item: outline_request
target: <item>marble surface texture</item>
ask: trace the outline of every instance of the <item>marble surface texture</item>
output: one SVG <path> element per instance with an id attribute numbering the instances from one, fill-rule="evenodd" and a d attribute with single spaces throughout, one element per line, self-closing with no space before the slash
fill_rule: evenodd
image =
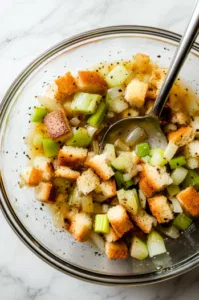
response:
<path id="1" fill-rule="evenodd" d="M 195 0 L 149 0 L 78 0 L 0 0 L 0 67 L 1 73 L 0 100 L 14 79 L 25 66 L 43 51 L 65 38 L 89 29 L 111 25 L 130 24 L 154 26 L 182 33 L 191 14 Z M 144 287 L 107 287 L 90 284 L 75 279 L 56 271 L 38 258 L 18 239 L 9 226 L 1 213 L 0 214 L 0 299 L 5 300 L 60 300 L 65 299 L 69 300 L 76 299 L 98 300 L 105 299 L 125 300 L 129 299 L 154 300 L 177 300 L 198 299 L 199 285 L 199 272 L 198 268 L 184 275 L 166 282 Z"/>

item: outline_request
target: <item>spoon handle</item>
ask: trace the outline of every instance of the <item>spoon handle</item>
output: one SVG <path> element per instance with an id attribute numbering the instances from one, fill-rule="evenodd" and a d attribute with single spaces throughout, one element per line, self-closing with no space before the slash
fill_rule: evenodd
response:
<path id="1" fill-rule="evenodd" d="M 182 66 L 195 40 L 199 32 L 199 1 L 198 1 L 195 7 L 193 14 L 185 32 L 177 49 L 171 64 L 169 68 L 168 72 L 162 87 L 156 100 L 154 106 L 150 115 L 160 117 L 161 113 L 169 95 L 169 93 Z"/>

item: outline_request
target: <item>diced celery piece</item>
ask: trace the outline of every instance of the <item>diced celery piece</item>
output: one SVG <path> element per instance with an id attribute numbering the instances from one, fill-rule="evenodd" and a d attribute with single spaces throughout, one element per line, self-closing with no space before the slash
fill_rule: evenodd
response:
<path id="1" fill-rule="evenodd" d="M 123 97 L 117 97 L 119 98 L 111 99 L 107 98 L 107 104 L 110 110 L 116 113 L 120 113 L 126 109 L 128 108 L 128 104 L 124 99 Z"/>
<path id="2" fill-rule="evenodd" d="M 46 108 L 42 107 L 35 107 L 31 116 L 31 121 L 34 122 L 42 122 L 44 117 L 46 116 L 48 112 L 47 112 Z"/>
<path id="3" fill-rule="evenodd" d="M 87 195 L 85 196 L 81 196 L 81 200 L 82 208 L 83 212 L 88 213 L 92 213 L 94 211 L 94 207 L 92 197 L 91 195 Z"/>
<path id="4" fill-rule="evenodd" d="M 167 187 L 167 191 L 169 195 L 169 196 L 173 196 L 179 193 L 180 191 L 180 189 L 178 185 L 174 185 L 172 184 L 168 186 Z"/>
<path id="5" fill-rule="evenodd" d="M 188 170 L 188 172 L 183 183 L 183 187 L 185 188 L 191 186 L 195 186 L 196 188 L 199 184 L 199 175 L 196 171 L 192 170 Z"/>
<path id="6" fill-rule="evenodd" d="M 139 201 L 138 197 L 137 192 L 135 189 L 129 190 L 119 189 L 121 190 L 117 191 L 117 196 L 120 204 L 125 207 L 126 210 L 135 215 L 138 213 L 139 207 Z"/>
<path id="7" fill-rule="evenodd" d="M 186 161 L 184 156 L 181 156 L 174 158 L 169 161 L 169 164 L 171 169 L 176 169 L 174 168 L 180 167 L 184 165 L 186 165 Z"/>
<path id="8" fill-rule="evenodd" d="M 149 253 L 149 256 L 152 257 L 165 253 L 166 253 L 166 248 L 165 246 L 163 237 L 156 231 L 152 231 L 152 232 L 148 234 L 147 241 L 147 245 Z"/>
<path id="9" fill-rule="evenodd" d="M 171 225 L 168 227 L 164 227 L 159 225 L 158 228 L 159 231 L 169 237 L 173 239 L 176 239 L 180 237 L 180 232 L 178 228 L 173 225 Z"/>
<path id="10" fill-rule="evenodd" d="M 142 160 L 147 163 L 149 163 L 151 158 L 151 156 L 149 155 L 145 155 L 147 156 L 142 157 Z"/>
<path id="11" fill-rule="evenodd" d="M 173 171 L 171 174 L 171 179 L 172 177 L 173 183 L 174 185 L 178 185 L 182 183 L 186 176 L 187 176 L 188 170 L 182 167 L 178 167 L 180 168 L 177 168 L 174 170 Z"/>
<path id="12" fill-rule="evenodd" d="M 81 92 L 77 93 L 76 93 L 74 97 L 71 105 L 71 109 L 76 112 L 79 112 L 85 114 L 93 114 L 96 110 L 99 103 L 102 97 L 101 95 L 96 94 L 92 94 Z"/>
<path id="13" fill-rule="evenodd" d="M 82 200 L 82 196 L 79 192 L 77 186 L 76 187 L 75 186 L 69 196 L 68 202 L 70 206 L 73 206 L 79 208 L 81 207 Z"/>
<path id="14" fill-rule="evenodd" d="M 127 171 L 129 165 L 130 167 L 130 164 L 133 164 L 132 153 L 130 152 L 124 152 L 122 153 L 115 159 L 111 162 L 111 164 L 116 170 L 125 171 L 125 170 Z"/>
<path id="15" fill-rule="evenodd" d="M 65 194 L 67 193 L 68 195 L 68 191 L 69 191 L 71 187 L 71 183 L 70 180 L 64 179 L 66 178 L 60 178 L 62 177 L 58 178 L 59 177 L 53 179 L 53 186 L 55 187 L 56 191 L 60 193 Z"/>
<path id="16" fill-rule="evenodd" d="M 108 214 L 98 214 L 95 216 L 95 220 L 94 231 L 98 233 L 108 233 L 109 231 L 109 221 L 107 215 Z"/>
<path id="17" fill-rule="evenodd" d="M 164 158 L 167 159 L 168 162 L 175 154 L 178 148 L 178 146 L 171 141 L 170 140 L 164 152 Z"/>
<path id="18" fill-rule="evenodd" d="M 101 102 L 98 107 L 96 112 L 91 116 L 89 118 L 87 121 L 91 126 L 98 128 L 102 123 L 104 119 L 106 112 L 106 104 L 103 102 Z"/>
<path id="19" fill-rule="evenodd" d="M 138 144 L 136 147 L 136 152 L 139 157 L 144 157 L 150 154 L 151 149 L 148 143 L 140 143 L 142 144 Z"/>
<path id="20" fill-rule="evenodd" d="M 173 224 L 174 225 L 180 229 L 182 230 L 186 230 L 192 223 L 192 219 L 187 216 L 183 213 L 179 213 L 181 214 L 178 214 L 176 218 L 174 219 Z"/>
<path id="21" fill-rule="evenodd" d="M 44 152 L 44 155 L 47 157 L 56 157 L 58 155 L 59 149 L 59 144 L 51 139 L 47 138 L 46 138 L 42 140 Z"/>
<path id="22" fill-rule="evenodd" d="M 42 145 L 42 141 L 44 137 L 42 137 L 44 136 L 38 133 L 35 133 L 32 140 L 32 145 L 35 147 L 41 147 Z"/>
<path id="23" fill-rule="evenodd" d="M 124 180 L 124 176 L 123 175 L 120 171 L 116 171 L 114 176 L 115 176 L 116 183 L 118 188 L 120 189 L 124 188 L 125 190 L 127 189 L 134 184 L 133 180 L 132 179 L 126 180 Z"/>
<path id="24" fill-rule="evenodd" d="M 133 237 L 131 246 L 130 251 L 130 253 L 131 257 L 135 258 L 139 260 L 143 260 L 148 257 L 148 251 L 146 243 L 137 237 L 135 237 L 137 236 Z"/>
<path id="25" fill-rule="evenodd" d="M 105 79 L 106 79 L 107 83 L 108 83 L 109 87 L 115 87 L 120 85 L 123 84 L 128 77 L 129 75 L 129 71 L 122 65 L 117 65 L 116 67 L 109 72 Z"/>
<path id="26" fill-rule="evenodd" d="M 104 148 L 104 149 L 103 153 L 105 154 L 107 159 L 109 163 L 113 161 L 116 157 L 115 150 L 115 148 L 113 144 L 106 144 Z"/>
<path id="27" fill-rule="evenodd" d="M 83 147 L 87 147 L 92 141 L 92 137 L 89 136 L 87 130 L 85 128 L 81 127 L 79 127 L 76 131 L 71 138 L 68 139 L 66 143 L 68 146 Z"/>
<path id="28" fill-rule="evenodd" d="M 164 150 L 159 148 L 155 148 L 157 149 L 152 149 L 151 151 L 151 155 L 150 164 L 154 166 L 159 166 L 161 167 L 165 165 L 166 163 L 167 165 L 167 161 L 164 157 Z"/>

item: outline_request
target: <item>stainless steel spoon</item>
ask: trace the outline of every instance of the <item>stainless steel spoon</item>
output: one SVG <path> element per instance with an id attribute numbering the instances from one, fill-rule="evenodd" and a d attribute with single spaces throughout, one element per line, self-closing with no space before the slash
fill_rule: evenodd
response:
<path id="1" fill-rule="evenodd" d="M 166 138 L 160 127 L 160 123 L 159 118 L 169 95 L 169 93 L 182 66 L 197 36 L 199 31 L 199 0 L 196 5 L 190 21 L 180 43 L 170 66 L 166 77 L 158 96 L 156 100 L 153 108 L 149 115 L 144 116 L 140 117 L 136 117 L 123 119 L 116 122 L 108 128 L 104 136 L 101 143 L 101 149 L 106 143 L 110 143 L 114 144 L 115 141 L 120 138 L 125 141 L 129 136 L 129 134 L 132 135 L 132 142 L 133 140 L 133 135 L 135 135 L 135 141 L 141 135 L 145 132 L 147 136 L 147 140 L 152 147 L 157 148 L 165 148 L 167 144 Z"/>

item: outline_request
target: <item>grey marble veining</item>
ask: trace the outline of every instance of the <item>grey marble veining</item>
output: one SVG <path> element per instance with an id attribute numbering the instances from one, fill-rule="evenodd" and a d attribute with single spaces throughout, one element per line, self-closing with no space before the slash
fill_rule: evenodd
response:
<path id="1" fill-rule="evenodd" d="M 81 0 L 0 0 L 0 67 L 1 73 L 0 100 L 13 80 L 26 65 L 39 54 L 64 38 L 80 32 L 94 28 L 112 25 L 127 24 L 145 25 L 159 27 L 182 33 L 190 16 L 195 0 L 169 0 L 165 1 L 151 0 Z M 69 277 L 53 269 L 38 258 L 28 249 L 24 245 L 12 231 L 0 213 L 0 300 L 74 300 L 78 299 L 97 300 L 105 299 L 124 300 L 130 299 L 153 300 L 192 300 L 199 299 L 199 272 L 198 268 L 184 275 L 166 282 L 144 287 L 112 287 L 100 286 L 80 281 Z"/>

